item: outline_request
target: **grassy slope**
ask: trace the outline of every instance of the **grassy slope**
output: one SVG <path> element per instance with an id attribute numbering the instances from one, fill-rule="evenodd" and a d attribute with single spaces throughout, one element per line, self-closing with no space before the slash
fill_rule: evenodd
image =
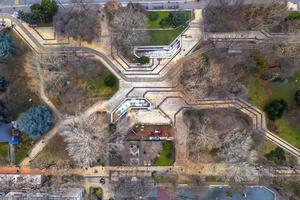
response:
<path id="1" fill-rule="evenodd" d="M 300 79 L 300 70 L 294 74 L 294 75 L 289 81 L 289 83 L 285 85 L 276 84 L 272 84 L 262 80 L 257 76 L 253 77 L 248 85 L 249 91 L 249 95 L 251 99 L 251 102 L 259 108 L 263 109 L 267 102 L 274 99 L 283 99 L 287 101 L 290 108 L 295 106 L 294 98 L 294 94 L 297 89 L 300 89 L 300 81 L 295 82 Z M 287 116 L 285 115 L 280 119 L 275 121 L 275 125 L 277 126 L 277 133 L 279 136 L 298 148 L 300 148 L 300 128 L 299 124 L 295 124 L 291 123 Z"/>

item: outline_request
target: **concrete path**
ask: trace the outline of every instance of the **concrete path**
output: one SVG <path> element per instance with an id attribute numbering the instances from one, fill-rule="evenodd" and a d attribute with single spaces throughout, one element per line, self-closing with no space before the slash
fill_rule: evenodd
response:
<path id="1" fill-rule="evenodd" d="M 164 81 L 160 76 L 148 79 L 140 78 L 128 78 L 118 70 L 118 68 L 109 57 L 97 50 L 85 47 L 65 47 L 63 51 L 82 51 L 94 54 L 120 79 L 120 89 L 110 100 L 97 103 L 80 114 L 86 117 L 100 110 L 111 111 L 116 107 L 128 96 L 137 96 L 135 97 L 153 94 L 151 100 L 156 107 L 160 109 L 172 119 L 174 124 L 176 125 L 176 116 L 185 106 L 192 106 L 201 108 L 234 107 L 240 110 L 252 118 L 255 126 L 270 140 L 276 144 L 297 157 L 300 157 L 300 151 L 266 129 L 265 114 L 253 106 L 239 99 L 214 100 L 210 99 L 191 103 L 186 101 L 185 97 L 177 91 L 174 91 L 168 82 Z M 9 23 L 13 22 L 15 24 L 14 29 L 32 49 L 38 52 L 41 52 L 61 50 L 61 48 L 53 48 L 45 47 L 37 38 L 38 36 L 27 27 L 14 18 L 8 15 L 4 15 L 5 19 Z M 76 117 L 68 116 L 59 121 L 55 127 L 42 139 L 36 144 L 26 159 L 22 162 L 21 166 L 29 166 L 31 160 L 35 158 L 42 150 L 50 139 L 55 136 L 59 129 L 63 124 L 68 123 Z M 184 169 L 178 166 L 174 166 L 174 169 L 183 170 L 191 171 L 200 170 L 201 166 L 189 165 L 191 166 Z M 105 170 L 132 170 L 132 168 L 121 167 L 117 168 L 110 167 L 106 167 Z M 195 31 L 191 29 L 187 36 L 189 36 L 198 37 Z M 197 11 L 195 14 L 195 19 L 201 20 L 201 11 Z M 151 167 L 151 170 L 164 170 L 164 168 L 158 167 L 155 168 Z M 191 41 L 186 37 L 185 43 L 189 46 L 193 46 L 188 44 Z M 177 57 L 178 60 L 187 54 L 183 53 Z M 160 93 L 160 97 L 154 98 L 156 92 Z M 202 27 L 196 26 L 197 23 L 191 28 L 198 29 Z M 137 170 L 143 170 L 143 167 L 138 167 Z M 171 95 L 168 91 L 173 92 Z"/>

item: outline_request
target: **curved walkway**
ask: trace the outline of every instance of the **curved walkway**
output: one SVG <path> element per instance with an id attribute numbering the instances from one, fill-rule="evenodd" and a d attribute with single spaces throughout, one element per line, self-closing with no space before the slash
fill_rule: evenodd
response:
<path id="1" fill-rule="evenodd" d="M 82 51 L 96 55 L 98 58 L 122 80 L 126 82 L 130 82 L 130 86 L 123 90 L 119 90 L 117 94 L 112 97 L 109 101 L 96 103 L 95 105 L 83 112 L 83 116 L 88 116 L 100 109 L 104 109 L 108 106 L 111 110 L 114 108 L 133 92 L 135 87 L 135 82 L 140 82 L 149 83 L 141 87 L 146 93 L 150 91 L 158 91 L 155 83 L 160 84 L 166 77 L 146 78 L 129 78 L 123 74 L 115 64 L 104 54 L 94 49 L 86 47 L 76 47 L 72 46 L 56 47 L 44 47 L 27 29 L 19 20 L 8 14 L 0 14 L 0 17 L 3 17 L 14 24 L 14 29 L 32 49 L 39 53 L 44 53 L 53 51 L 57 52 Z M 162 99 L 164 100 L 157 105 L 161 110 L 172 118 L 176 125 L 176 114 L 185 107 L 190 106 L 197 106 L 209 108 L 224 106 L 229 106 L 237 108 L 251 117 L 257 129 L 261 132 L 270 140 L 297 157 L 300 158 L 300 150 L 294 147 L 271 132 L 267 129 L 265 119 L 264 113 L 248 103 L 238 99 L 214 100 L 209 99 L 207 100 L 202 100 L 195 103 L 187 102 L 182 96 L 178 97 L 165 95 Z M 31 151 L 29 157 L 22 162 L 22 165 L 28 165 L 31 160 L 36 157 L 46 144 L 42 139 Z M 185 103 L 182 105 L 175 105 L 176 110 L 171 111 L 164 107 L 164 106 L 168 100 L 173 98 L 174 99 L 182 99 Z M 45 136 L 44 140 L 49 140 L 56 134 L 61 124 L 65 123 L 74 118 L 67 118 L 59 123 Z M 153 86 L 152 88 L 148 86 Z M 114 100 L 118 99 L 118 101 Z"/>
<path id="2" fill-rule="evenodd" d="M 177 92 L 176 96 L 169 94 L 165 94 L 164 98 L 159 100 L 159 102 L 152 102 L 155 105 L 171 118 L 176 127 L 176 117 L 180 112 L 186 108 L 192 107 L 197 108 L 203 109 L 226 108 L 232 107 L 239 110 L 248 116 L 252 119 L 254 128 L 264 135 L 266 138 L 285 150 L 300 159 L 300 150 L 279 137 L 275 134 L 268 130 L 266 122 L 266 118 L 265 113 L 260 110 L 254 106 L 243 100 L 238 98 L 230 98 L 221 100 L 215 99 L 211 99 L 201 100 L 194 102 L 189 101 L 187 97 L 183 94 L 177 91 L 168 90 L 170 91 L 162 91 L 165 92 Z M 152 91 L 148 90 L 143 96 L 148 98 L 151 102 L 151 99 L 149 96 L 149 91 L 157 95 L 160 91 L 153 88 Z M 154 101 L 158 99 L 156 97 Z"/>

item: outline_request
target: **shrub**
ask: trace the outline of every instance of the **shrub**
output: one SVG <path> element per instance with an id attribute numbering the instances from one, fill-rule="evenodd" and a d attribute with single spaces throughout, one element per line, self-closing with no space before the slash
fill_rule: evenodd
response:
<path id="1" fill-rule="evenodd" d="M 267 154 L 265 155 L 268 160 L 272 161 L 276 164 L 278 165 L 282 165 L 286 160 L 285 153 L 283 149 L 279 147 L 277 147 L 277 148 L 271 151 Z"/>
<path id="2" fill-rule="evenodd" d="M 294 96 L 295 100 L 297 106 L 300 106 L 300 90 L 298 90 L 296 91 Z"/>
<path id="3" fill-rule="evenodd" d="M 300 19 L 300 12 L 296 11 L 291 12 L 288 16 L 287 19 L 288 20 L 293 20 Z"/>
<path id="4" fill-rule="evenodd" d="M 159 15 L 158 14 L 157 12 L 148 12 L 147 15 L 149 20 L 152 21 L 156 21 L 157 20 Z"/>
<path id="5" fill-rule="evenodd" d="M 141 56 L 141 57 L 137 59 L 140 64 L 148 64 L 150 62 L 150 58 L 146 56 Z"/>
<path id="6" fill-rule="evenodd" d="M 161 28 L 172 27 L 173 25 L 173 14 L 171 13 L 169 13 L 169 15 L 161 20 L 160 23 L 159 22 Z"/>
<path id="7" fill-rule="evenodd" d="M 282 99 L 278 100 L 274 100 L 269 103 L 265 106 L 265 110 L 267 114 L 269 119 L 274 121 L 275 120 L 281 118 L 285 110 L 287 110 L 288 104 Z"/>
<path id="8" fill-rule="evenodd" d="M 117 83 L 117 79 L 113 74 L 109 74 L 109 75 L 105 77 L 104 82 L 106 86 L 111 87 L 115 86 Z"/>
<path id="9" fill-rule="evenodd" d="M 19 12 L 18 10 L 18 14 L 20 18 L 20 19 L 29 24 L 36 24 L 43 19 L 42 18 L 42 17 L 39 12 L 33 11 L 35 12 L 25 12 L 20 10 Z"/>
<path id="10" fill-rule="evenodd" d="M 28 110 L 20 115 L 16 121 L 18 129 L 28 135 L 30 138 L 35 139 L 39 138 L 39 137 L 50 129 L 52 125 L 52 116 L 51 112 L 48 107 L 42 106 L 34 106 L 36 107 L 32 107 Z"/>
<path id="11" fill-rule="evenodd" d="M 8 83 L 5 78 L 4 76 L 0 75 L 0 94 L 6 91 L 6 90 Z"/>
<path id="12" fill-rule="evenodd" d="M 172 21 L 174 26 L 176 27 L 182 25 L 186 22 L 187 18 L 186 13 L 181 11 L 182 12 L 174 12 L 172 16 Z"/>

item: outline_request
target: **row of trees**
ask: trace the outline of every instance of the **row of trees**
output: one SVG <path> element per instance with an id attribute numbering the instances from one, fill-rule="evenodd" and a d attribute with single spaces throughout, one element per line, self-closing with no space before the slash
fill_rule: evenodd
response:
<path id="1" fill-rule="evenodd" d="M 105 10 L 109 20 L 109 27 L 112 34 L 112 43 L 115 48 L 125 53 L 131 50 L 134 45 L 141 44 L 147 41 L 147 31 L 144 30 L 147 28 L 147 22 L 146 17 L 144 11 L 141 6 L 137 6 L 136 4 L 128 4 L 128 7 L 117 7 L 113 9 L 107 9 Z M 59 10 L 57 14 L 54 18 L 54 26 L 55 30 L 60 36 L 67 37 L 71 37 L 75 39 L 75 40 L 91 42 L 96 39 L 99 39 L 101 32 L 101 18 L 99 12 L 95 8 L 88 4 L 84 1 L 74 1 L 74 6 L 64 9 Z"/>
<path id="2" fill-rule="evenodd" d="M 292 24 L 287 23 L 288 10 L 285 1 L 275 1 L 271 3 L 261 4 L 245 4 L 245 0 L 237 0 L 233 1 L 229 0 L 212 0 L 204 10 L 203 14 L 204 18 L 205 29 L 208 31 L 224 32 L 233 31 L 240 31 L 247 30 L 256 29 L 260 27 L 267 27 L 274 31 L 275 30 L 279 31 L 292 30 Z M 297 24 L 293 25 L 297 27 Z"/>
<path id="3" fill-rule="evenodd" d="M 96 9 L 90 5 L 89 5 L 84 1 L 74 1 L 74 7 L 69 7 L 65 9 L 60 9 L 54 17 L 54 26 L 56 33 L 62 36 L 67 37 L 71 37 L 76 40 L 83 41 L 92 42 L 92 40 L 100 37 L 101 29 L 100 22 L 100 18 Z"/>

